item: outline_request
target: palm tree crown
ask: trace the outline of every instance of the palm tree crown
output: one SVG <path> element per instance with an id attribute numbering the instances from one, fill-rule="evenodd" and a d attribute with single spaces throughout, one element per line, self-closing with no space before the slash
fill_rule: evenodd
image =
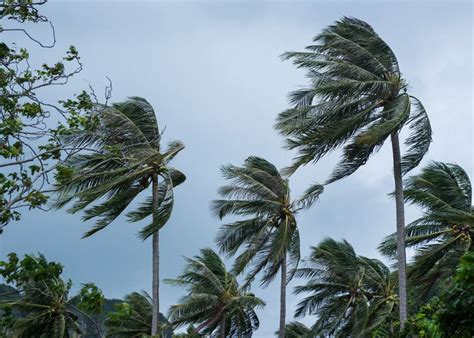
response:
<path id="1" fill-rule="evenodd" d="M 230 215 L 244 217 L 246 219 L 223 225 L 217 236 L 217 242 L 223 252 L 233 255 L 244 245 L 245 249 L 236 259 L 234 269 L 238 274 L 250 265 L 254 266 L 247 277 L 250 282 L 259 271 L 264 271 L 262 279 L 264 285 L 271 282 L 280 268 L 283 260 L 289 255 L 289 263 L 296 267 L 300 259 L 300 246 L 299 233 L 295 216 L 296 212 L 303 208 L 311 206 L 323 189 L 322 185 L 314 184 L 307 192 L 305 198 L 291 201 L 288 179 L 282 177 L 274 165 L 261 158 L 252 156 L 246 159 L 244 165 L 240 167 L 230 165 L 222 167 L 222 172 L 225 178 L 231 181 L 230 185 L 222 186 L 218 192 L 224 199 L 213 201 L 213 211 L 220 218 Z"/>
<path id="2" fill-rule="evenodd" d="M 310 294 L 299 303 L 295 314 L 298 318 L 308 314 L 317 316 L 317 320 L 312 329 L 312 336 L 326 335 L 347 336 L 365 336 L 371 334 L 393 316 L 397 301 L 395 283 L 389 269 L 380 261 L 356 255 L 351 245 L 345 241 L 338 242 L 332 239 L 325 239 L 317 246 L 312 248 L 312 252 L 304 267 L 297 270 L 297 276 L 308 279 L 306 284 L 295 288 L 295 294 Z"/>
<path id="3" fill-rule="evenodd" d="M 249 335 L 259 327 L 259 321 L 254 309 L 264 306 L 264 302 L 250 293 L 244 288 L 239 287 L 235 275 L 227 271 L 224 263 L 217 253 L 210 249 L 202 249 L 200 254 L 192 259 L 187 259 L 187 265 L 182 275 L 175 279 L 167 280 L 169 284 L 186 287 L 187 293 L 178 304 L 170 306 L 169 319 L 174 326 L 191 325 L 197 325 L 195 331 L 204 334 L 218 333 L 223 337 Z"/>
<path id="4" fill-rule="evenodd" d="M 125 297 L 123 303 L 117 304 L 114 311 L 107 314 L 107 318 L 105 323 L 107 330 L 109 336 L 139 337 L 151 334 L 152 312 L 152 298 L 145 292 L 140 293 L 136 292 L 133 292 Z"/>
<path id="5" fill-rule="evenodd" d="M 98 219 L 94 227 L 84 235 L 89 236 L 106 227 L 117 218 L 138 195 L 149 187 L 155 173 L 163 178 L 159 190 L 159 207 L 157 212 L 160 221 L 144 227 L 139 236 L 145 239 L 164 225 L 170 217 L 173 204 L 173 187 L 183 182 L 186 178 L 181 172 L 169 166 L 170 160 L 185 147 L 178 141 L 171 142 L 168 150 L 162 152 L 160 143 L 161 137 L 153 108 L 145 99 L 138 97 L 131 97 L 126 102 L 114 104 L 110 107 L 99 107 L 97 114 L 92 117 L 97 122 L 94 130 L 68 136 L 66 140 L 73 146 L 85 148 L 85 152 L 71 158 L 67 163 L 73 171 L 72 175 L 58 185 L 59 199 L 57 206 L 61 207 L 75 199 L 74 205 L 68 210 L 73 213 L 84 210 L 83 220 Z M 139 221 L 152 214 L 152 198 L 148 198 L 138 209 L 127 214 L 130 221 Z M 100 200 L 101 202 L 91 205 Z"/>
<path id="6" fill-rule="evenodd" d="M 421 174 L 410 177 L 406 180 L 404 193 L 406 201 L 419 206 L 424 210 L 424 214 L 406 227 L 406 243 L 417 250 L 414 259 L 414 263 L 410 270 L 409 276 L 414 285 L 421 287 L 424 292 L 419 294 L 425 294 L 438 286 L 439 282 L 450 276 L 454 275 L 455 270 L 461 256 L 467 251 L 473 249 L 474 227 L 474 208 L 472 204 L 472 189 L 470 180 L 466 172 L 458 165 L 439 162 L 432 162 L 422 170 Z M 385 239 L 379 248 L 384 254 L 393 255 L 395 248 L 394 234 Z"/>
<path id="7" fill-rule="evenodd" d="M 0 301 L 0 313 L 4 315 L 3 310 L 13 310 L 15 316 L 10 329 L 14 337 L 46 337 L 61 338 L 82 334 L 78 321 L 81 312 L 75 305 L 69 294 L 73 283 L 69 280 L 65 281 L 61 278 L 62 266 L 54 262 L 48 262 L 43 255 L 36 256 L 27 255 L 20 262 L 15 254 L 10 254 L 10 262 L 0 265 L 0 273 L 8 283 L 15 281 L 17 289 L 12 300 L 8 299 Z"/>
<path id="8" fill-rule="evenodd" d="M 298 151 L 298 155 L 289 170 L 291 172 L 308 163 L 317 161 L 329 152 L 345 144 L 342 160 L 327 182 L 332 182 L 351 174 L 367 161 L 372 153 L 378 150 L 389 136 L 402 128 L 405 124 L 409 124 L 412 132 L 406 142 L 408 152 L 402 161 L 403 172 L 407 172 L 419 163 L 428 149 L 431 141 L 431 129 L 428 117 L 422 105 L 418 99 L 406 93 L 407 83 L 402 77 L 396 57 L 392 50 L 376 33 L 370 25 L 358 19 L 346 17 L 327 28 L 313 39 L 316 44 L 308 46 L 304 52 L 289 52 L 284 54 L 284 59 L 290 59 L 300 68 L 307 70 L 311 85 L 306 89 L 296 91 L 291 94 L 290 99 L 294 107 L 280 114 L 275 127 L 287 138 L 287 147 Z"/>

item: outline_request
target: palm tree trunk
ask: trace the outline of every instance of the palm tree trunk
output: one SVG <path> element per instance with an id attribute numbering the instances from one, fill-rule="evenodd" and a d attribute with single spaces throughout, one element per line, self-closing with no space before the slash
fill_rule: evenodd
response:
<path id="1" fill-rule="evenodd" d="M 152 234 L 152 303 L 152 331 L 150 335 L 160 337 L 159 326 L 159 230 Z M 152 196 L 153 218 L 153 223 L 157 223 L 158 219 L 157 211 L 159 206 L 158 193 L 158 175 L 154 173 L 152 180 Z"/>
<path id="2" fill-rule="evenodd" d="M 225 323 L 225 316 L 223 316 L 221 320 L 221 332 L 220 334 L 221 338 L 225 338 L 226 337 L 225 330 L 226 332 Z"/>
<path id="3" fill-rule="evenodd" d="M 286 312 L 286 286 L 287 282 L 286 277 L 287 272 L 286 259 L 286 253 L 282 261 L 281 270 L 281 274 L 280 297 L 280 313 L 279 334 L 279 338 L 285 338 Z"/>
<path id="4" fill-rule="evenodd" d="M 393 159 L 394 172 L 395 190 L 396 214 L 396 227 L 397 253 L 399 285 L 399 312 L 401 329 L 403 330 L 407 316 L 408 311 L 407 306 L 406 263 L 405 240 L 405 227 L 404 204 L 403 187 L 401 167 L 401 159 L 398 132 L 393 132 L 391 136 Z"/>

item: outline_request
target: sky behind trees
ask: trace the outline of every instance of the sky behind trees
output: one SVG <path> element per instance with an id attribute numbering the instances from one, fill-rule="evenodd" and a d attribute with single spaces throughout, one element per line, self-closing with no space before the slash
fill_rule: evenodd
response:
<path id="1" fill-rule="evenodd" d="M 113 101 L 120 101 L 129 96 L 139 95 L 149 100 L 155 108 L 161 129 L 165 129 L 164 140 L 181 139 L 187 146 L 174 164 L 188 175 L 188 181 L 176 189 L 176 204 L 172 218 L 161 232 L 161 278 L 174 278 L 182 271 L 184 256 L 192 256 L 205 246 L 214 247 L 214 238 L 220 222 L 209 213 L 210 201 L 217 197 L 216 190 L 224 182 L 219 171 L 221 165 L 230 163 L 240 165 L 248 155 L 261 156 L 281 167 L 290 164 L 292 154 L 282 148 L 283 140 L 272 128 L 277 114 L 288 107 L 287 93 L 307 83 L 302 72 L 278 57 L 287 50 L 302 50 L 321 29 L 343 16 L 354 16 L 370 23 L 396 53 L 404 76 L 410 83 L 410 91 L 422 101 L 429 113 L 433 129 L 433 143 L 421 166 L 431 159 L 459 164 L 473 177 L 472 42 L 473 35 L 472 6 L 471 2 L 359 2 L 236 2 L 185 1 L 181 2 L 95 1 L 50 1 L 45 7 L 45 13 L 55 25 L 58 42 L 53 50 L 30 47 L 33 62 L 54 61 L 72 44 L 79 50 L 85 69 L 69 85 L 43 94 L 50 100 L 62 99 L 92 85 L 100 98 L 106 84 L 105 75 L 113 81 Z M 79 215 L 67 215 L 64 211 L 50 212 L 33 211 L 24 213 L 22 221 L 8 226 L 0 239 L 0 255 L 2 259 L 12 250 L 19 254 L 42 252 L 49 260 L 64 263 L 66 275 L 80 288 L 80 283 L 95 282 L 108 297 L 121 297 L 132 291 L 149 290 L 151 286 L 151 241 L 141 242 L 135 235 L 142 226 L 127 223 L 123 217 L 93 237 L 81 240 L 81 236 L 93 223 L 82 223 Z M 395 230 L 393 201 L 386 195 L 393 190 L 390 147 L 387 143 L 378 154 L 355 174 L 328 187 L 315 207 L 299 217 L 302 257 L 309 253 L 309 248 L 327 236 L 347 239 L 360 254 L 379 258 L 376 248 L 382 238 Z M 256 336 L 269 338 L 278 327 L 278 282 L 263 290 L 255 282 L 253 291 L 267 302 L 267 307 L 259 312 L 261 327 Z M 293 195 L 297 196 L 312 182 L 326 180 L 338 158 L 335 153 L 314 166 L 305 167 L 291 178 Z M 182 294 L 182 290 L 162 285 L 161 309 L 164 313 Z M 291 320 L 298 298 L 290 294 L 294 283 L 290 283 L 287 318 Z M 35 28 L 35 35 L 49 41 L 48 27 Z M 407 224 L 419 213 L 415 208 L 407 208 Z M 16 41 L 21 37 L 11 34 L 9 38 Z"/>

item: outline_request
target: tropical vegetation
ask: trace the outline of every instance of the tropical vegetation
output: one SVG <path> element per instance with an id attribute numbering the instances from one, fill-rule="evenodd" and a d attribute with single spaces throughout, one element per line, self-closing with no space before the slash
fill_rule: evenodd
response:
<path id="1" fill-rule="evenodd" d="M 424 301 L 435 290 L 440 288 L 439 284 L 454 274 L 462 254 L 473 250 L 474 224 L 474 207 L 472 203 L 472 189 L 470 180 L 466 172 L 458 165 L 439 162 L 433 162 L 421 170 L 420 174 L 412 176 L 406 180 L 404 194 L 406 201 L 420 207 L 423 211 L 423 215 L 409 224 L 405 230 L 407 247 L 411 247 L 416 249 L 414 261 L 409 270 L 409 274 L 417 295 Z M 380 245 L 381 252 L 388 255 L 393 255 L 395 250 L 395 235 L 390 235 Z"/>
<path id="2" fill-rule="evenodd" d="M 151 195 L 136 210 L 126 213 L 129 221 L 136 222 L 152 216 L 151 223 L 145 226 L 138 235 L 144 240 L 152 236 L 153 260 L 153 317 L 152 334 L 157 334 L 159 330 L 158 320 L 159 310 L 159 231 L 170 218 L 174 201 L 173 188 L 185 180 L 184 174 L 169 166 L 169 162 L 185 147 L 180 141 L 171 142 L 166 150 L 162 151 L 160 142 L 161 136 L 153 108 L 145 99 L 138 97 L 131 97 L 127 101 L 109 106 L 98 106 L 96 112 L 89 117 L 93 120 L 94 127 L 65 136 L 65 142 L 73 147 L 86 147 L 91 150 L 72 156 L 63 164 L 71 173 L 59 182 L 57 187 L 58 199 L 56 206 L 60 208 L 73 201 L 73 205 L 68 211 L 72 213 L 84 211 L 83 220 L 98 219 L 95 226 L 83 236 L 88 237 L 105 228 L 125 211 L 131 202 L 151 186 Z M 160 185 L 157 181 L 162 178 Z"/>
<path id="3" fill-rule="evenodd" d="M 262 272 L 262 285 L 268 285 L 275 277 L 279 270 L 281 275 L 280 290 L 280 322 L 279 333 L 280 337 L 285 337 L 286 313 L 286 285 L 293 276 L 300 259 L 300 237 L 296 219 L 296 214 L 299 210 L 310 207 L 316 200 L 323 189 L 322 185 L 315 184 L 310 187 L 303 198 L 292 200 L 290 194 L 289 180 L 281 175 L 274 165 L 264 159 L 253 156 L 246 159 L 243 166 L 226 165 L 222 169 L 222 174 L 230 183 L 220 188 L 218 192 L 223 199 L 213 201 L 212 210 L 221 219 L 226 216 L 231 215 L 246 218 L 228 224 L 224 224 L 218 233 L 216 241 L 222 252 L 232 256 L 242 249 L 235 261 L 233 270 L 238 274 L 242 273 L 246 268 L 252 267 L 246 278 L 246 283 L 252 282 L 257 274 Z"/>
<path id="4" fill-rule="evenodd" d="M 95 309 L 101 306 L 101 298 L 90 292 L 95 287 L 90 284 L 81 289 L 78 297 L 70 297 L 70 290 L 73 283 L 69 280 L 63 280 L 61 276 L 63 267 L 60 263 L 48 262 L 44 256 L 27 255 L 21 260 L 14 254 L 10 254 L 8 262 L 0 262 L 0 274 L 8 284 L 12 284 L 16 288 L 10 288 L 0 296 L 0 310 L 2 314 L 1 328 L 6 336 L 25 337 L 51 337 L 55 338 L 70 337 L 84 332 L 78 323 L 79 316 L 85 316 L 87 320 L 95 325 L 94 335 L 98 337 L 102 336 L 101 328 L 90 317 L 96 313 Z M 81 310 L 81 309 L 90 309 L 90 313 Z"/>
<path id="5" fill-rule="evenodd" d="M 392 331 L 383 335 L 393 334 L 395 315 L 397 309 L 396 282 L 388 267 L 378 260 L 356 255 L 351 245 L 344 240 L 339 242 L 332 239 L 324 239 L 318 246 L 312 248 L 310 257 L 305 262 L 305 266 L 297 270 L 297 276 L 308 280 L 305 285 L 295 286 L 295 293 L 306 295 L 298 305 L 295 312 L 295 317 L 302 317 L 308 314 L 317 316 L 317 320 L 311 329 L 314 336 L 351 336 L 358 337 L 380 335 L 382 326 Z"/>
<path id="6" fill-rule="evenodd" d="M 404 229 L 405 225 L 403 195 L 402 176 L 419 164 L 428 150 L 431 140 L 431 128 L 427 113 L 419 99 L 407 93 L 407 82 L 402 76 L 396 56 L 389 46 L 374 30 L 368 23 L 355 18 L 346 17 L 326 28 L 314 38 L 314 44 L 309 46 L 302 52 L 286 52 L 283 57 L 292 61 L 299 68 L 305 69 L 310 82 L 308 87 L 291 93 L 290 98 L 293 107 L 281 113 L 275 126 L 278 131 L 287 138 L 287 149 L 297 149 L 297 155 L 287 172 L 292 173 L 301 166 L 310 163 L 316 163 L 331 151 L 344 146 L 342 159 L 326 183 L 331 183 L 350 175 L 367 162 L 371 155 L 379 150 L 385 141 L 390 138 L 392 144 L 393 168 L 395 187 L 398 273 L 399 279 L 400 318 L 402 327 L 407 317 L 406 263 Z M 412 132 L 405 142 L 407 153 L 401 158 L 399 132 L 407 124 Z"/>
<path id="7" fill-rule="evenodd" d="M 402 75 L 395 53 L 367 22 L 351 17 L 344 17 L 321 31 L 303 51 L 286 52 L 282 57 L 306 72 L 310 85 L 289 94 L 290 108 L 279 114 L 274 127 L 286 140 L 286 147 L 296 153 L 290 166 L 281 170 L 264 158 L 251 155 L 240 165 L 226 165 L 220 168 L 225 182 L 218 190 L 219 198 L 211 202 L 211 213 L 222 222 L 214 240 L 218 251 L 207 247 L 191 258 L 186 258 L 182 274 L 164 281 L 181 289 L 184 295 L 168 308 L 166 317 L 160 311 L 160 231 L 172 216 L 175 188 L 187 179 L 183 173 L 172 166 L 172 161 L 185 147 L 179 140 L 164 146 L 155 110 L 149 100 L 135 95 L 121 102 L 110 103 L 112 83 L 106 85 L 104 98 L 100 100 L 92 89 L 55 103 L 40 97 L 39 89 L 67 85 L 69 79 L 81 72 L 83 65 L 77 49 L 71 45 L 62 61 L 35 67 L 26 48 L 0 41 L 0 234 L 27 210 L 68 207 L 70 214 L 82 213 L 82 221 L 96 222 L 83 236 L 89 237 L 126 217 L 127 222 L 146 222 L 137 235 L 142 240 L 152 240 L 152 270 L 151 293 L 132 291 L 122 299 L 107 299 L 101 289 L 90 281 L 75 288 L 71 280 L 65 278 L 61 263 L 48 261 L 45 256 L 10 253 L 0 264 L 0 336 L 5 337 L 201 337 L 248 337 L 259 334 L 261 311 L 272 311 L 252 289 L 257 279 L 264 288 L 279 275 L 279 323 L 272 323 L 279 338 L 350 337 L 472 337 L 474 333 L 474 211 L 471 182 L 467 171 L 457 164 L 432 161 L 410 176 L 402 178 L 421 163 L 430 146 L 432 132 L 429 118 L 420 100 L 409 92 L 408 82 Z M 358 254 L 347 240 L 311 238 L 310 255 L 301 260 L 301 238 L 308 235 L 299 214 L 315 205 L 323 192 L 364 165 L 390 139 L 392 148 L 396 231 L 384 238 L 378 249 L 393 266 Z M 54 25 L 40 11 L 47 0 L 40 1 L 0 0 L 1 33 L 17 32 L 39 48 L 54 48 L 56 41 Z M 292 198 L 290 178 L 300 167 L 315 163 L 342 147 L 342 158 L 324 184 L 310 182 L 301 197 Z M 50 27 L 54 43 L 46 45 L 29 34 L 26 28 L 43 23 Z M 300 299 L 294 310 L 295 321 L 287 321 L 287 291 L 290 280 L 295 286 L 292 292 Z M 422 212 L 405 227 L 405 204 L 410 204 Z M 404 147 L 400 145 L 403 128 L 409 128 Z M 406 261 L 406 247 L 413 251 L 412 259 Z"/>
<path id="8" fill-rule="evenodd" d="M 217 332 L 219 337 L 238 336 L 250 336 L 254 330 L 258 329 L 259 321 L 255 310 L 264 306 L 264 302 L 253 294 L 247 291 L 246 287 L 240 287 L 234 274 L 226 269 L 224 262 L 218 254 L 211 249 L 202 249 L 199 255 L 188 259 L 183 274 L 174 279 L 166 280 L 169 284 L 186 288 L 187 294 L 176 304 L 171 306 L 169 312 L 169 319 L 172 325 L 178 327 L 186 324 L 195 326 L 195 333 L 200 333 L 204 335 L 212 335 Z"/>

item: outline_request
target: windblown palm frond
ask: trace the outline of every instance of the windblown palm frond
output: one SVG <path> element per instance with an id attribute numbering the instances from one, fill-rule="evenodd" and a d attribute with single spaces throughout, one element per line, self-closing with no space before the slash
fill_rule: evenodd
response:
<path id="1" fill-rule="evenodd" d="M 166 281 L 167 283 L 185 288 L 188 292 L 177 304 L 170 307 L 169 314 L 169 319 L 172 325 L 178 327 L 185 325 L 196 325 L 195 332 L 205 334 L 220 333 L 226 336 L 243 336 L 250 335 L 259 327 L 259 321 L 254 309 L 264 306 L 264 302 L 244 288 L 239 287 L 235 275 L 227 270 L 221 258 L 212 249 L 202 249 L 200 255 L 188 260 L 184 272 L 178 278 Z"/>
<path id="2" fill-rule="evenodd" d="M 15 320 L 12 330 L 16 337 L 41 337 L 64 338 L 69 337 L 73 334 L 81 334 L 81 330 L 78 322 L 77 312 L 73 310 L 69 303 L 68 295 L 71 284 L 65 283 L 61 280 L 55 280 L 48 283 L 40 283 L 44 285 L 36 285 L 30 289 L 19 300 L 12 302 L 5 302 L 0 304 L 0 309 L 5 306 L 13 308 L 17 312 L 25 315 Z"/>
<path id="3" fill-rule="evenodd" d="M 107 330 L 108 336 L 119 337 L 140 337 L 152 334 L 151 333 L 152 311 L 151 297 L 145 292 L 140 293 L 134 292 L 124 297 L 124 302 L 116 305 L 115 311 L 108 313 L 105 323 Z"/>
<path id="4" fill-rule="evenodd" d="M 125 296 L 123 302 L 116 305 L 114 311 L 108 313 L 105 323 L 107 330 L 107 336 L 115 338 L 124 337 L 147 337 L 151 335 L 152 325 L 152 298 L 147 292 L 143 291 L 141 292 L 133 292 Z M 160 323 L 161 331 L 163 332 L 170 329 L 169 323 L 164 316 L 160 312 Z M 166 333 L 161 335 L 165 337 Z"/>
<path id="5" fill-rule="evenodd" d="M 14 298 L 0 301 L 0 311 L 3 315 L 3 309 L 8 309 L 15 314 L 12 325 L 9 329 L 10 333 L 8 336 L 21 338 L 38 337 L 66 338 L 82 332 L 78 322 L 78 315 L 81 311 L 74 306 L 69 294 L 72 284 L 70 280 L 64 281 L 60 276 L 63 267 L 59 264 L 47 261 L 43 255 L 35 256 L 28 255 L 20 262 L 10 257 L 10 262 L 1 264 L 3 276 L 9 282 L 15 280 L 18 290 Z M 27 269 L 29 278 L 19 277 L 12 277 L 12 274 L 24 275 Z M 14 266 L 12 261 L 19 265 Z"/>
<path id="6" fill-rule="evenodd" d="M 312 252 L 308 260 L 305 260 L 305 266 L 297 270 L 296 276 L 307 279 L 307 284 L 295 287 L 295 294 L 309 294 L 299 303 L 295 313 L 295 317 L 302 317 L 306 315 L 317 315 L 317 320 L 311 329 L 312 337 L 321 336 L 367 336 L 381 325 L 392 319 L 397 309 L 396 304 L 397 300 L 395 286 L 388 268 L 380 261 L 356 255 L 351 245 L 344 240 L 340 242 L 330 239 L 325 239 L 317 246 L 312 248 Z"/>
<path id="7" fill-rule="evenodd" d="M 310 207 L 318 198 L 323 191 L 323 185 L 313 184 L 301 199 L 291 200 L 289 182 L 287 178 L 281 176 L 279 172 L 273 164 L 259 157 L 251 156 L 245 160 L 244 165 L 240 167 L 229 165 L 222 168 L 223 176 L 231 183 L 220 188 L 218 192 L 223 199 L 214 201 L 212 207 L 214 214 L 221 218 L 231 215 L 244 219 L 222 225 L 216 239 L 221 251 L 233 257 L 240 250 L 234 264 L 233 271 L 237 274 L 243 273 L 247 270 L 246 284 L 250 284 L 255 278 L 257 274 L 262 273 L 262 285 L 266 286 L 275 278 L 277 273 L 281 271 L 280 294 L 280 314 L 279 337 L 285 337 L 286 314 L 286 285 L 292 278 L 300 260 L 300 237 L 296 219 L 296 214 L 299 210 Z"/>
<path id="8" fill-rule="evenodd" d="M 406 201 L 419 206 L 423 209 L 423 215 L 408 225 L 405 232 L 407 246 L 415 248 L 416 252 L 413 264 L 410 268 L 409 277 L 413 285 L 417 287 L 419 296 L 425 296 L 435 289 L 442 280 L 453 275 L 460 258 L 465 252 L 473 248 L 472 244 L 474 233 L 474 208 L 472 204 L 472 187 L 467 173 L 458 165 L 439 162 L 432 162 L 422 170 L 421 174 L 410 177 L 406 180 L 404 194 Z M 391 234 L 379 246 L 380 251 L 385 255 L 394 256 L 396 250 L 395 235 Z"/>
<path id="9" fill-rule="evenodd" d="M 240 167 L 229 165 L 222 168 L 223 176 L 231 183 L 220 188 L 218 192 L 223 199 L 214 201 L 212 207 L 214 213 L 221 219 L 226 216 L 233 215 L 245 218 L 222 226 L 217 236 L 217 242 L 222 252 L 232 255 L 236 254 L 239 249 L 243 248 L 242 252 L 236 259 L 233 270 L 238 274 L 242 273 L 248 267 L 252 266 L 247 276 L 248 282 L 252 281 L 259 272 L 263 272 L 262 282 L 265 286 L 271 282 L 279 270 L 283 261 L 288 257 L 288 264 L 294 268 L 298 265 L 300 259 L 299 236 L 295 215 L 298 210 L 311 206 L 316 200 L 324 188 L 320 185 L 315 185 L 310 188 L 305 197 L 294 201 L 290 200 L 290 189 L 288 179 L 282 177 L 274 165 L 261 158 L 252 156 L 245 161 L 244 165 Z"/>
<path id="10" fill-rule="evenodd" d="M 346 17 L 325 29 L 313 39 L 315 44 L 308 46 L 304 52 L 288 52 L 283 55 L 283 59 L 292 60 L 297 67 L 306 70 L 311 83 L 308 88 L 291 93 L 290 100 L 294 107 L 279 114 L 275 128 L 287 138 L 287 148 L 297 150 L 298 154 L 288 172 L 293 172 L 299 167 L 318 160 L 328 153 L 344 145 L 343 158 L 327 182 L 330 183 L 351 174 L 367 161 L 372 154 L 378 150 L 392 133 L 397 132 L 407 124 L 412 132 L 406 140 L 408 151 L 402 161 L 404 173 L 416 167 L 428 150 L 431 139 L 431 129 L 428 117 L 424 108 L 418 99 L 406 93 L 407 84 L 402 77 L 395 54 L 373 29 L 370 25 L 358 19 Z"/>
<path id="11" fill-rule="evenodd" d="M 72 177 L 58 184 L 58 200 L 55 206 L 60 207 L 73 202 L 69 212 L 84 211 L 83 220 L 97 219 L 96 224 L 83 236 L 87 237 L 104 228 L 116 219 L 140 193 L 146 190 L 150 185 L 153 175 L 161 176 L 160 189 L 160 205 L 158 213 L 160 221 L 144 228 L 139 234 L 143 240 L 162 227 L 170 217 L 173 204 L 173 188 L 185 180 L 185 176 L 179 171 L 169 167 L 169 163 L 185 146 L 179 141 L 170 142 L 168 149 L 162 152 L 160 143 L 161 137 L 153 108 L 145 99 L 138 97 L 131 97 L 127 101 L 114 104 L 110 107 L 98 107 L 97 113 L 91 118 L 97 120 L 97 128 L 66 137 L 66 141 L 76 146 L 85 147 L 86 151 L 70 158 L 66 164 L 73 170 Z M 129 221 L 141 220 L 152 214 L 151 204 L 146 202 L 136 211 L 129 213 Z"/>

